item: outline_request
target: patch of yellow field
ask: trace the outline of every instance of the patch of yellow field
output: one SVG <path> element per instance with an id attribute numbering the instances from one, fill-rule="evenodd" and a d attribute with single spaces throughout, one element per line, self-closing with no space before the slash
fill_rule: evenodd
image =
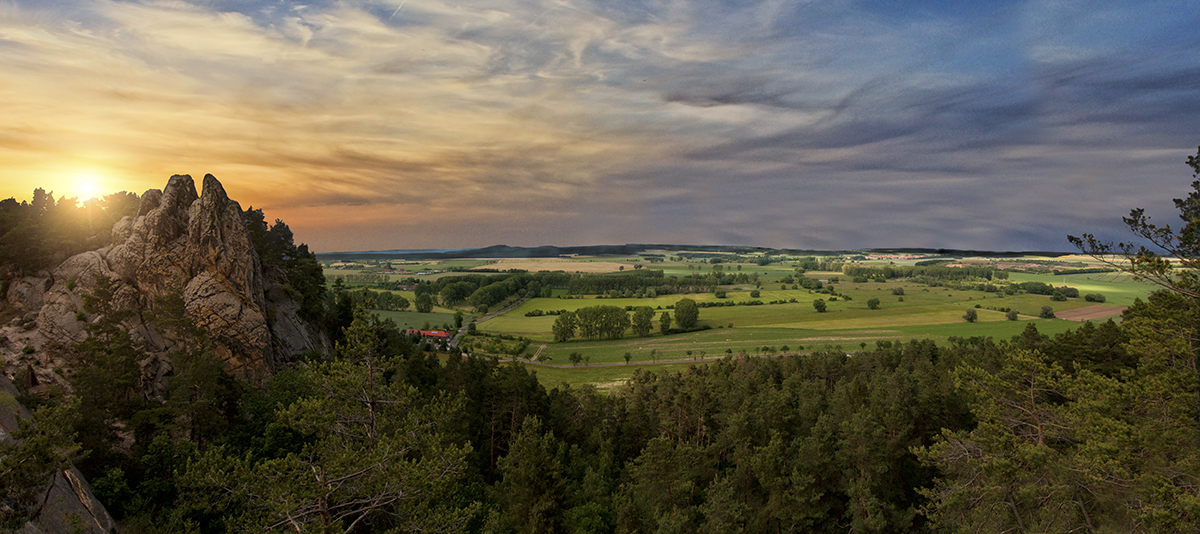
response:
<path id="1" fill-rule="evenodd" d="M 546 271 L 555 271 L 591 273 L 617 272 L 623 267 L 627 270 L 633 270 L 633 264 L 604 261 L 583 261 L 575 259 L 543 258 L 534 258 L 532 259 L 502 259 L 486 265 L 476 267 L 472 269 L 493 269 L 504 270 L 517 269 L 531 272 Z"/>

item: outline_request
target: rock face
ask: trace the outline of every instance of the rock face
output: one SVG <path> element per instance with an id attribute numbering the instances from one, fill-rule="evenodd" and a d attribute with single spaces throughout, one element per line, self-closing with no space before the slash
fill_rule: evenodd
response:
<path id="1" fill-rule="evenodd" d="M 101 502 L 96 499 L 83 475 L 74 467 L 52 473 L 46 480 L 45 490 L 39 493 L 43 496 L 34 517 L 16 532 L 24 534 L 56 533 L 65 532 L 105 533 L 114 531 L 115 523 Z M 10 430 L 17 430 L 19 419 L 28 419 L 32 416 L 25 407 L 14 400 L 19 391 L 4 377 L 0 375 L 0 399 L 6 402 L 0 402 L 0 442 L 11 442 Z"/>
<path id="2" fill-rule="evenodd" d="M 48 370 L 55 365 L 40 349 L 47 341 L 66 346 L 86 339 L 85 322 L 97 319 L 77 313 L 84 308 L 82 297 L 94 288 L 97 274 L 113 279 L 116 304 L 136 312 L 127 324 L 132 334 L 146 341 L 149 350 L 159 356 L 142 363 L 147 381 L 159 382 L 170 373 L 170 362 L 163 356 L 178 343 L 146 321 L 147 314 L 155 309 L 155 298 L 180 292 L 188 315 L 212 339 L 217 355 L 226 361 L 232 373 L 257 384 L 294 356 L 312 350 L 329 351 L 329 340 L 318 329 L 298 316 L 299 307 L 282 288 L 288 282 L 282 270 L 262 266 L 243 222 L 240 204 L 228 198 L 222 184 L 210 174 L 205 176 L 201 195 L 189 175 L 172 176 L 163 190 L 150 190 L 143 194 L 136 218 L 126 217 L 113 225 L 113 245 L 73 256 L 51 271 L 10 284 L 7 296 L 10 305 L 25 313 L 20 323 L 2 329 L 9 347 L 0 346 L 7 356 L 22 350 L 25 360 L 38 359 L 40 380 L 61 380 Z M 10 357 L 5 371 L 25 364 Z M 29 314 L 37 314 L 31 329 Z"/>

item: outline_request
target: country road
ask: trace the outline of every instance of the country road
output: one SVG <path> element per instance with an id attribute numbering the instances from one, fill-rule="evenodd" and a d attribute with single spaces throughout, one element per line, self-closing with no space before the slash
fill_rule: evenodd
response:
<path id="1" fill-rule="evenodd" d="M 476 325 L 485 321 L 492 319 L 515 308 L 531 298 L 530 294 L 516 301 L 512 304 L 498 311 L 489 314 L 477 320 L 473 321 Z M 461 337 L 467 332 L 470 323 L 463 325 L 454 335 L 447 345 L 450 347 L 456 347 Z"/>

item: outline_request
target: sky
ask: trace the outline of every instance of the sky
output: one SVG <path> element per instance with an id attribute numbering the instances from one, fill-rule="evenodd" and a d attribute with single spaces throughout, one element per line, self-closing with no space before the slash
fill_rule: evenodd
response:
<path id="1" fill-rule="evenodd" d="M 1187 195 L 1193 178 L 1185 162 L 1200 141 L 1200 3 L 1190 1 L 724 0 L 367 1 L 209 0 L 202 1 L 12 0 L 0 5 L 0 198 L 29 199 L 35 186 L 72 197 L 164 187 L 171 174 L 216 175 L 232 198 L 283 220 L 316 252 L 367 250 L 643 243 L 712 244 L 814 249 L 919 247 L 989 250 L 1071 250 L 1065 236 L 1085 232 L 1125 240 L 1121 217 L 1140 206 L 1160 223 L 1179 223 L 1170 200 Z"/>

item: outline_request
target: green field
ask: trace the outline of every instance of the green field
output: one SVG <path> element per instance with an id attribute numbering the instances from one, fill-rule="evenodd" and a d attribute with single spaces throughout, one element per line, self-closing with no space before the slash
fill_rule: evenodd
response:
<path id="1" fill-rule="evenodd" d="M 604 386 L 627 380 L 638 367 L 658 370 L 679 369 L 729 355 L 763 356 L 831 349 L 856 352 L 882 341 L 899 342 L 926 338 L 943 345 L 952 337 L 986 336 L 999 340 L 1015 337 L 1032 321 L 1043 334 L 1057 334 L 1080 325 L 1074 321 L 1037 319 L 1042 306 L 1048 305 L 1058 312 L 1095 305 L 1081 297 L 1053 303 L 1048 296 L 1028 294 L 1009 295 L 941 286 L 932 287 L 903 279 L 855 283 L 841 272 L 808 271 L 803 276 L 820 281 L 840 295 L 834 300 L 833 295 L 782 283 L 786 276 L 795 276 L 794 262 L 709 264 L 698 260 L 653 262 L 637 257 L 569 258 L 574 262 L 595 262 L 601 265 L 640 264 L 676 277 L 711 273 L 715 266 L 728 273 L 746 275 L 751 282 L 724 286 L 725 299 L 706 293 L 636 298 L 567 297 L 565 289 L 555 289 L 553 298 L 531 298 L 507 313 L 476 325 L 481 333 L 529 338 L 532 342 L 522 355 L 551 365 L 535 367 L 546 386 L 593 384 Z M 642 339 L 627 333 L 623 339 L 554 341 L 551 329 L 557 316 L 526 317 L 529 311 L 573 310 L 597 305 L 632 307 L 649 306 L 655 310 L 654 333 Z M 1106 297 L 1105 306 L 1128 306 L 1155 288 L 1121 273 L 1066 275 L 1010 273 L 1011 282 L 1037 281 L 1057 286 L 1070 285 L 1082 294 L 1099 293 Z M 686 297 L 702 303 L 762 301 L 762 305 L 739 305 L 701 308 L 699 324 L 710 329 L 664 336 L 658 332 L 658 314 L 672 313 L 675 302 Z M 485 266 L 494 260 L 453 260 L 440 262 L 409 262 L 393 265 L 408 272 L 388 275 L 394 282 L 424 271 L 418 278 L 430 280 L 462 273 L 430 271 Z M 457 309 L 435 307 L 434 313 L 379 312 L 403 327 L 418 328 L 428 322 L 435 328 L 452 323 L 455 311 L 471 312 L 465 305 Z M 863 262 L 870 265 L 913 264 L 916 259 L 874 259 Z M 326 277 L 370 271 L 327 269 Z M 968 308 L 977 309 L 978 321 L 969 324 L 963 317 Z M 570 354 L 579 353 L 590 365 L 570 365 Z M 812 301 L 825 299 L 828 311 L 817 313 Z M 1006 309 L 1018 309 L 1019 321 L 1009 321 L 1005 316 Z M 479 351 L 488 341 L 477 337 L 468 345 Z M 871 298 L 880 300 L 879 309 L 868 309 Z M 1042 261 L 1046 258 L 1032 257 L 1005 261 Z M 630 353 L 632 365 L 625 365 L 624 354 Z M 412 292 L 398 292 L 413 301 Z"/>
<path id="2" fill-rule="evenodd" d="M 1058 286 L 1066 285 L 1077 288 L 1081 294 L 1096 293 L 1105 295 L 1107 305 L 1127 306 L 1131 305 L 1136 297 L 1144 300 L 1146 295 L 1158 287 L 1146 282 L 1135 281 L 1132 276 L 1124 273 L 1099 273 L 1059 276 L 1047 274 L 1041 275 L 1018 273 L 1012 273 L 1009 278 L 1014 281 L 1037 281 Z"/>
<path id="3" fill-rule="evenodd" d="M 440 313 L 436 312 L 428 313 L 420 313 L 413 311 L 397 311 L 373 310 L 373 312 L 379 314 L 381 318 L 390 318 L 399 326 L 403 329 L 421 329 L 427 321 L 432 329 L 441 329 L 444 324 L 449 324 L 452 328 L 455 322 L 454 317 L 454 313 Z M 473 320 L 473 316 L 464 316 L 464 324 Z"/>
<path id="4" fill-rule="evenodd" d="M 1053 335 L 1079 326 L 1075 321 L 1036 319 L 1043 304 L 1060 311 L 1093 305 L 1081 298 L 1053 303 L 1048 296 L 1037 295 L 999 296 L 985 292 L 934 288 L 900 282 L 876 283 L 845 284 L 845 293 L 853 299 L 829 302 L 826 313 L 818 313 L 812 306 L 812 299 L 830 297 L 803 290 L 761 290 L 760 301 L 797 299 L 797 303 L 701 308 L 699 324 L 710 326 L 711 330 L 666 336 L 656 332 L 647 338 L 627 337 L 617 340 L 574 340 L 555 344 L 550 330 L 557 316 L 524 317 L 530 310 L 572 310 L 593 305 L 650 306 L 659 314 L 685 296 L 701 302 L 718 300 L 710 294 L 674 295 L 643 299 L 532 299 L 508 314 L 479 325 L 480 330 L 526 336 L 535 340 L 526 356 L 538 351 L 553 364 L 568 364 L 571 352 L 578 352 L 594 365 L 549 370 L 541 374 L 547 384 L 603 384 L 633 376 L 625 367 L 598 367 L 594 364 L 624 364 L 624 353 L 629 352 L 633 363 L 673 361 L 685 362 L 742 353 L 752 356 L 829 349 L 853 351 L 874 346 L 876 342 L 930 339 L 943 345 L 952 337 L 984 336 L 1000 340 L 1018 336 L 1031 321 L 1042 333 Z M 1128 281 L 1086 286 L 1069 278 L 1068 283 L 1084 293 L 1109 291 L 1112 295 L 1106 303 L 1120 305 L 1146 293 L 1146 288 Z M 1000 309 L 1016 307 L 1019 302 L 1021 315 L 1019 321 L 1008 321 Z M 749 299 L 749 290 L 728 290 L 727 300 L 741 301 Z M 963 318 L 966 309 L 979 305 L 977 323 L 967 323 Z M 876 311 L 867 308 L 869 298 L 880 298 L 881 306 Z M 905 289 L 904 302 L 890 292 L 898 286 Z"/>

